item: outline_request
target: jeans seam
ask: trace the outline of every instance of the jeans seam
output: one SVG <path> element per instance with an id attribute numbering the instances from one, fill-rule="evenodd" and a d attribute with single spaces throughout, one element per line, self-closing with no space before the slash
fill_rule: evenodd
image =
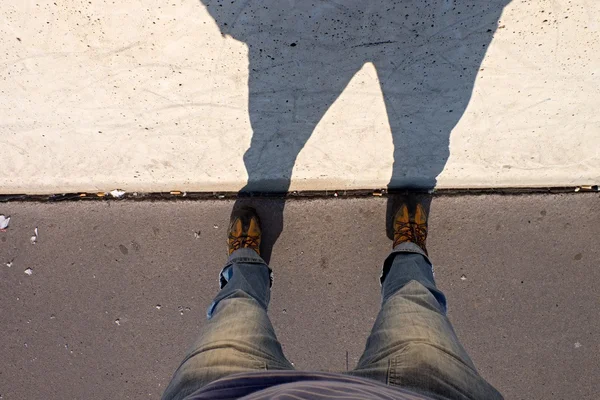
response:
<path id="1" fill-rule="evenodd" d="M 265 262 L 261 259 L 257 258 L 243 257 L 238 257 L 229 261 L 225 266 L 225 268 L 231 265 L 239 263 L 248 263 L 265 265 L 266 266 Z"/>
<path id="2" fill-rule="evenodd" d="M 252 355 L 242 351 L 237 350 L 240 352 L 240 355 L 246 358 L 254 363 L 253 369 L 269 370 L 268 369 L 268 365 L 266 361 L 257 358 Z"/>
<path id="3" fill-rule="evenodd" d="M 388 367 L 386 383 L 389 385 L 395 385 L 396 383 L 396 370 L 395 366 L 396 362 L 396 357 L 391 357 L 388 361 Z"/>

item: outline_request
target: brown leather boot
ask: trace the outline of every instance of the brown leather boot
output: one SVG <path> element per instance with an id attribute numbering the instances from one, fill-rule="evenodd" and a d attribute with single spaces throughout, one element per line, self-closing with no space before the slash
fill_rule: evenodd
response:
<path id="1" fill-rule="evenodd" d="M 242 248 L 250 248 L 260 255 L 261 232 L 260 221 L 255 209 L 248 207 L 244 207 L 237 210 L 234 210 L 231 216 L 228 238 L 228 250 L 230 255 L 236 250 Z"/>
<path id="2" fill-rule="evenodd" d="M 398 211 L 396 213 L 394 219 L 394 236 L 393 247 L 395 247 L 401 243 L 406 242 L 411 242 L 416 244 L 427 254 L 426 244 L 427 230 L 427 214 L 422 204 L 417 203 L 414 216 L 411 216 L 407 204 L 402 204 Z"/>

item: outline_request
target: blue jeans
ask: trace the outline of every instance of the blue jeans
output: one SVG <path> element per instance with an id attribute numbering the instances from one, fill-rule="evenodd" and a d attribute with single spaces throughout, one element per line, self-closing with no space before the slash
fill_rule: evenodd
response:
<path id="1" fill-rule="evenodd" d="M 382 277 L 382 306 L 356 369 L 346 373 L 402 387 L 440 399 L 502 399 L 502 395 L 478 374 L 473 363 L 458 339 L 446 314 L 446 298 L 436 287 L 431 263 L 421 249 L 413 243 L 403 243 L 395 248 L 385 262 Z M 181 399 L 213 381 L 231 374 L 261 370 L 293 370 L 294 368 L 284 355 L 267 314 L 267 308 L 270 298 L 271 270 L 255 252 L 249 249 L 239 249 L 232 254 L 221 274 L 221 289 L 208 311 L 208 321 L 202 334 L 192 347 L 175 373 L 163 396 L 163 400 Z"/>

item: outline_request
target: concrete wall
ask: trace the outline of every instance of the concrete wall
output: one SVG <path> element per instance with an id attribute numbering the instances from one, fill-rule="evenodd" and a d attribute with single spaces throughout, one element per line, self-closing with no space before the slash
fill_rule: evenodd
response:
<path id="1" fill-rule="evenodd" d="M 217 1 L 179 0 L 164 1 L 146 0 L 128 2 L 59 0 L 7 2 L 0 11 L 0 193 L 50 193 L 120 189 L 131 191 L 185 190 L 190 191 L 239 190 L 248 178 L 243 157 L 252 140 L 251 118 L 260 119 L 249 107 L 249 57 L 265 31 L 250 32 L 249 21 L 263 15 L 246 16 L 227 32 L 217 13 L 208 13 Z M 391 132 L 403 126 L 391 127 L 392 114 L 414 119 L 415 126 L 425 117 L 438 122 L 435 112 L 414 102 L 434 103 L 443 97 L 447 103 L 458 102 L 457 123 L 448 130 L 449 140 L 437 180 L 438 188 L 574 185 L 600 183 L 600 119 L 598 115 L 600 86 L 599 3 L 594 0 L 489 2 L 485 9 L 470 10 L 464 2 L 437 1 L 430 15 L 410 15 L 427 23 L 433 19 L 442 25 L 401 46 L 430 55 L 429 48 L 451 73 L 461 70 L 460 53 L 488 34 L 489 40 L 479 59 L 464 61 L 474 78 L 458 100 L 451 75 L 431 80 L 410 105 L 415 110 L 387 109 L 380 85 L 382 70 L 376 62 L 353 60 L 355 51 L 373 43 L 350 45 L 345 57 L 329 65 L 324 85 L 334 82 L 337 69 L 352 78 L 341 93 L 315 92 L 301 81 L 294 89 L 299 110 L 280 110 L 277 123 L 284 125 L 291 112 L 302 124 L 312 117 L 318 124 L 297 157 L 291 183 L 291 189 L 343 189 L 384 187 L 395 172 L 398 184 L 419 182 L 421 164 L 432 163 L 438 153 L 427 154 L 428 141 L 416 130 L 416 147 L 424 149 L 421 155 L 393 168 L 394 147 Z M 284 16 L 275 22 L 280 48 L 273 47 L 288 65 L 307 65 L 283 48 L 301 49 L 307 35 L 299 17 L 296 25 Z M 347 18 L 346 28 L 351 29 L 356 9 L 332 10 L 331 2 L 320 2 L 310 10 L 299 10 L 297 15 L 322 17 L 339 14 Z M 276 156 L 252 161 L 262 164 L 266 189 L 279 185 L 275 180 L 280 166 Z M 363 23 L 372 25 L 400 19 L 400 10 L 384 17 L 369 9 Z M 420 23 L 407 17 L 406 31 L 392 31 L 396 43 Z M 323 116 L 301 114 L 312 106 L 313 98 L 321 105 Z M 332 41 L 322 54 L 339 52 L 339 43 Z M 282 85 L 276 75 L 260 84 Z M 394 92 L 395 99 L 410 98 L 410 92 Z M 301 2 L 289 1 L 287 11 L 300 7 Z M 468 30 L 475 17 L 484 22 Z M 444 50 L 444 40 L 459 43 Z M 402 147 L 396 143 L 396 156 L 402 154 Z M 455 10 L 465 10 L 463 20 Z M 265 65 L 250 58 L 251 65 Z"/>

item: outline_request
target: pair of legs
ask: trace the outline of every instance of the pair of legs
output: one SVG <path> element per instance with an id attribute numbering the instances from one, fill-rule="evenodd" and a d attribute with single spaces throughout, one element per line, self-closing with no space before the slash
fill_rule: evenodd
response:
<path id="1" fill-rule="evenodd" d="M 365 350 L 357 366 L 350 374 L 413 390 L 435 398 L 468 399 L 502 399 L 501 395 L 478 374 L 470 358 L 460 343 L 446 314 L 446 298 L 436 287 L 431 264 L 424 249 L 426 230 L 421 233 L 421 241 L 413 239 L 414 233 L 410 225 L 400 223 L 395 218 L 395 248 L 385 261 L 382 278 L 382 306 L 366 344 Z M 231 254 L 220 276 L 221 289 L 208 310 L 208 320 L 203 332 L 175 373 L 163 396 L 164 400 L 181 399 L 213 381 L 235 373 L 269 370 L 294 370 L 293 366 L 285 357 L 267 313 L 269 303 L 272 271 L 256 251 L 249 246 L 231 249 Z"/>

